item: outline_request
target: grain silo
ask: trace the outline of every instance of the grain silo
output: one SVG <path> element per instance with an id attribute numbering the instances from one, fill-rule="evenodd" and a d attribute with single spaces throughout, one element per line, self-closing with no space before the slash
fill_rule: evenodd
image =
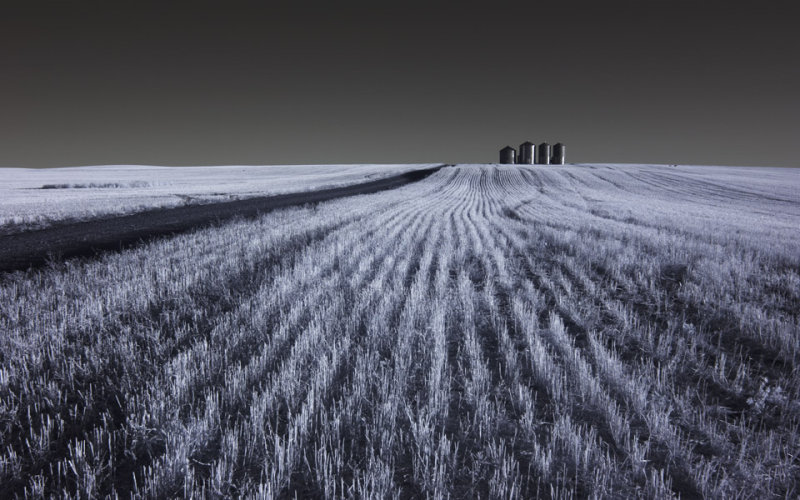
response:
<path id="1" fill-rule="evenodd" d="M 519 150 L 519 159 L 518 163 L 523 164 L 533 164 L 535 159 L 535 146 L 531 141 L 526 141 L 520 145 Z"/>
<path id="2" fill-rule="evenodd" d="M 549 164 L 551 155 L 551 147 L 548 143 L 544 142 L 538 146 L 538 159 L 537 164 Z"/>
<path id="3" fill-rule="evenodd" d="M 507 146 L 500 150 L 500 164 L 514 164 L 516 161 L 516 150 L 509 146 Z"/>
<path id="4" fill-rule="evenodd" d="M 552 153 L 551 162 L 553 164 L 561 164 L 561 165 L 565 164 L 565 145 L 559 142 L 554 145 Z"/>

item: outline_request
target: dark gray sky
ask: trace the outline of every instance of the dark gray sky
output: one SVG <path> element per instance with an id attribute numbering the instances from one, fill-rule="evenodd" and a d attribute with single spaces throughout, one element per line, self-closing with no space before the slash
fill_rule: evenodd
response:
<path id="1" fill-rule="evenodd" d="M 529 140 L 566 143 L 569 162 L 638 162 L 800 166 L 800 18 L 789 2 L 640 1 L 561 1 L 543 4 L 490 2 L 448 4 L 429 2 L 263 2 L 259 4 L 228 2 L 39 2 L 22 0 L 0 9 L 0 165 L 29 167 L 119 163 L 178 165 L 228 164 L 448 162 L 493 162 L 500 147 Z"/>

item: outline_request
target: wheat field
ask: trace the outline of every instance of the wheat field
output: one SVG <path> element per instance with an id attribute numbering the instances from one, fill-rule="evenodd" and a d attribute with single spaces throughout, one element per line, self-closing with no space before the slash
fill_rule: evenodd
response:
<path id="1" fill-rule="evenodd" d="M 395 190 L 274 212 L 253 220 L 239 220 L 86 260 L 74 260 L 0 278 L 0 497 L 249 498 L 782 498 L 800 495 L 800 234 L 800 177 L 796 170 L 603 165 L 557 166 L 460 165 L 444 168 L 422 181 Z"/>

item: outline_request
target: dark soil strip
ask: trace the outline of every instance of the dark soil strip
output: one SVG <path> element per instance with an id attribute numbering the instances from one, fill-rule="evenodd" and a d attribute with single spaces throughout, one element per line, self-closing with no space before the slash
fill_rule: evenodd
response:
<path id="1" fill-rule="evenodd" d="M 300 193 L 294 193 L 227 202 L 157 209 L 119 217 L 75 223 L 0 237 L 0 272 L 23 270 L 44 264 L 51 260 L 59 260 L 73 257 L 90 256 L 104 250 L 117 250 L 161 236 L 172 235 L 238 217 L 253 217 L 272 210 L 313 203 L 317 203 L 354 195 L 367 194 L 398 187 L 424 179 L 445 165 L 441 165 L 360 184 Z"/>

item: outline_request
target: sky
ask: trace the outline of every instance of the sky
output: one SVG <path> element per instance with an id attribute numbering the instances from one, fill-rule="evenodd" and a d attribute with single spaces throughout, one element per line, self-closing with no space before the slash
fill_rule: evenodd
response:
<path id="1" fill-rule="evenodd" d="M 531 2 L 307 2 L 53 1 L 19 0 L 0 9 L 0 167 L 40 167 L 107 164 L 195 165 L 248 164 L 496 162 L 499 148 L 528 140 L 566 143 L 567 162 L 800 166 L 800 41 L 797 9 L 789 2 L 744 2 L 639 0 Z"/>

